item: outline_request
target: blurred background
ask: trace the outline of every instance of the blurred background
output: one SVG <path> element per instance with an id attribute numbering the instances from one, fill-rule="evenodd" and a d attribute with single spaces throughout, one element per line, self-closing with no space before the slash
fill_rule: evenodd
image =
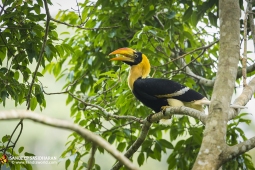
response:
<path id="1" fill-rule="evenodd" d="M 15 149 L 17 151 L 20 146 L 24 146 L 26 152 L 32 153 L 38 156 L 55 156 L 59 158 L 63 151 L 66 149 L 65 144 L 68 140 L 68 136 L 71 134 L 70 131 L 63 130 L 46 126 L 29 120 L 24 120 L 24 129 Z M 72 122 L 73 121 L 70 117 L 69 106 L 66 106 L 66 95 L 62 94 L 57 95 L 45 95 L 47 103 L 46 109 L 42 111 L 38 109 L 34 110 L 38 113 L 52 117 L 67 120 Z M 54 76 L 47 73 L 39 80 L 48 88 L 44 88 L 47 93 L 56 92 L 60 92 L 65 84 L 65 77 L 56 82 Z M 69 10 L 76 9 L 76 1 L 64 0 L 52 0 L 53 4 L 50 8 L 51 13 L 52 17 L 56 15 L 59 9 L 67 9 Z M 242 129 L 245 131 L 248 138 L 255 136 L 255 116 L 251 113 L 255 113 L 254 98 L 248 104 L 249 109 L 241 111 L 249 113 L 249 117 L 252 121 L 251 126 L 243 125 Z M 102 169 L 110 169 L 114 162 L 114 160 L 109 154 L 101 155 L 97 151 L 96 163 L 100 165 Z M 9 135 L 11 134 L 19 121 L 0 121 L 0 136 Z M 166 169 L 163 167 L 167 167 L 166 160 L 168 153 L 166 153 L 166 156 L 162 158 L 162 162 L 158 162 L 151 159 L 147 160 L 147 163 L 144 164 L 141 169 Z M 46 169 L 50 169 L 59 170 L 65 169 L 65 160 L 58 159 L 59 164 L 55 165 L 33 165 L 34 169 L 42 170 Z M 9 99 L 6 103 L 6 107 L 0 106 L 0 110 L 26 109 L 25 102 L 23 105 L 16 108 L 13 101 Z M 58 26 L 59 33 L 66 31 L 67 28 L 64 26 Z M 255 163 L 255 148 L 249 152 L 253 157 Z M 241 87 L 237 89 L 237 94 L 233 98 L 233 99 L 241 93 L 242 90 Z M 13 138 L 16 139 L 19 131 L 17 131 Z M 253 49 L 252 44 L 249 49 Z M 167 135 L 165 139 L 170 139 Z M 67 30 L 71 32 L 73 30 L 69 29 Z M 254 53 L 250 53 L 249 55 L 254 55 Z M 82 159 L 86 162 L 88 160 Z"/>

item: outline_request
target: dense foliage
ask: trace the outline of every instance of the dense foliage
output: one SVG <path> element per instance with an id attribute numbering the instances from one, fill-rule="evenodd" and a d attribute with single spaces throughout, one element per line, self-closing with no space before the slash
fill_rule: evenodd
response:
<path id="1" fill-rule="evenodd" d="M 40 82 L 40 77 L 47 72 L 53 73 L 56 79 L 66 77 L 66 84 L 63 88 L 63 93 L 67 94 L 66 104 L 71 105 L 70 115 L 76 123 L 103 137 L 120 151 L 125 152 L 139 136 L 142 124 L 133 120 L 113 118 L 106 113 L 122 116 L 132 115 L 141 118 L 145 118 L 153 112 L 135 99 L 128 87 L 126 82 L 128 66 L 121 63 L 110 63 L 108 55 L 111 51 L 121 47 L 129 47 L 139 50 L 148 56 L 152 66 L 151 77 L 162 77 L 174 80 L 200 92 L 210 98 L 212 91 L 212 87 L 201 83 L 185 71 L 188 67 L 197 75 L 209 79 L 214 79 L 217 68 L 219 31 L 218 26 L 218 1 L 212 0 L 203 1 L 199 0 L 194 1 L 186 0 L 155 1 L 99 0 L 95 2 L 86 0 L 78 5 L 76 10 L 60 10 L 56 17 L 57 22 L 50 20 L 48 32 L 45 31 L 47 26 L 44 1 L 23 1 L 5 0 L 1 8 L 0 57 L 0 102 L 4 106 L 7 98 L 12 98 L 16 104 L 28 103 L 29 109 L 33 110 L 37 107 L 45 108 L 47 102 L 44 98 L 43 82 Z M 155 159 L 160 162 L 164 153 L 169 153 L 167 161 L 168 169 L 191 169 L 201 144 L 204 125 L 198 121 L 185 116 L 181 117 L 174 116 L 170 125 L 153 124 L 145 141 L 139 150 L 137 160 L 140 167 L 144 164 L 146 159 Z M 73 133 L 68 140 L 67 147 L 61 156 L 66 158 L 75 155 L 73 164 L 75 170 L 88 165 L 80 160 L 91 152 L 92 144 L 84 142 L 81 137 Z M 250 124 L 249 120 L 245 118 L 246 114 L 242 114 L 228 124 L 227 144 L 233 145 L 246 139 L 243 130 L 238 126 L 240 122 Z M 224 165 L 222 169 L 254 169 L 250 156 L 245 154 L 232 160 Z M 57 24 L 68 25 L 75 33 L 69 30 L 61 33 L 56 31 Z M 31 69 L 32 62 L 45 69 L 42 73 Z M 3 137 L 0 149 L 4 148 L 8 141 L 8 135 Z M 98 163 L 95 158 L 95 169 L 101 169 Z M 67 158 L 66 169 L 70 166 L 71 160 Z M 59 38 L 63 33 L 67 37 L 63 39 Z M 12 148 L 8 148 L 6 152 L 12 153 Z M 98 152 L 105 152 L 99 146 Z M 43 40 L 47 34 L 47 41 Z M 8 165 L 12 167 L 19 165 Z M 47 0 L 48 5 L 52 4 Z M 18 151 L 22 152 L 23 148 Z"/>

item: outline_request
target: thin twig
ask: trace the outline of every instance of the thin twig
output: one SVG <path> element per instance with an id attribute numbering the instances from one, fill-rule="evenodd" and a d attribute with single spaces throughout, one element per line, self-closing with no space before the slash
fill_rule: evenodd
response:
<path id="1" fill-rule="evenodd" d="M 70 95 L 77 100 L 85 105 L 90 106 L 96 108 L 100 110 L 107 116 L 111 115 L 111 114 L 107 112 L 104 108 L 98 105 L 93 104 L 89 103 L 88 103 L 77 97 L 75 95 L 68 91 L 69 96 Z"/>
<path id="2" fill-rule="evenodd" d="M 244 88 L 247 84 L 246 80 L 247 76 L 247 22 L 248 16 L 249 2 L 247 2 L 247 7 L 245 12 L 244 21 L 244 36 L 243 34 L 244 42 L 244 50 L 242 60 L 242 67 L 243 83 Z"/>
<path id="3" fill-rule="evenodd" d="M 45 32 L 45 33 L 41 49 L 38 59 L 38 60 L 34 73 L 32 77 L 32 79 L 29 90 L 27 97 L 27 110 L 31 109 L 30 108 L 30 101 L 32 90 L 36 77 L 36 75 L 37 73 L 42 60 L 45 49 L 46 44 L 49 30 L 50 16 L 50 14 L 48 6 L 47 0 L 43 0 L 44 2 L 46 13 L 47 17 L 45 27 L 46 27 Z"/>
<path id="4" fill-rule="evenodd" d="M 52 95 L 63 94 L 67 94 L 67 93 L 73 97 L 73 98 L 77 100 L 81 103 L 87 106 L 94 107 L 92 108 L 96 108 L 101 111 L 102 111 L 107 118 L 122 119 L 124 119 L 138 122 L 142 124 L 144 123 L 143 119 L 142 118 L 138 118 L 134 116 L 125 116 L 115 115 L 108 112 L 102 107 L 98 105 L 92 104 L 81 99 L 70 92 L 69 88 L 74 85 L 86 75 L 87 75 L 87 72 L 84 73 L 84 74 L 74 81 L 67 86 L 65 91 L 60 92 L 48 93 L 42 88 L 43 93 L 47 95 Z M 115 86 L 117 83 L 114 85 Z M 107 91 L 110 89 L 106 90 Z"/>
<path id="5" fill-rule="evenodd" d="M 135 120 L 131 120 L 131 121 L 126 123 L 119 126 L 114 126 L 114 127 L 110 129 L 107 129 L 104 131 L 101 132 L 104 133 L 116 130 L 117 129 L 122 128 L 128 125 L 131 125 L 134 121 L 135 123 Z M 143 121 L 142 119 L 141 121 Z"/>
<path id="6" fill-rule="evenodd" d="M 179 56 L 176 58 L 162 65 L 156 67 L 160 67 L 170 64 L 172 62 L 181 58 L 183 58 L 188 55 L 198 51 L 210 48 L 210 47 L 219 42 L 219 40 L 217 40 L 212 43 L 202 47 L 200 47 L 184 54 L 180 56 Z"/>
<path id="7" fill-rule="evenodd" d="M 12 149 L 14 149 L 14 147 L 15 147 L 18 140 L 23 130 L 23 120 L 22 118 L 18 124 L 17 124 L 10 137 L 8 140 L 8 142 L 5 148 L 4 149 L 3 154 L 5 154 L 7 150 L 10 146 L 9 145 L 13 136 L 20 125 L 20 128 L 21 126 L 19 134 L 12 146 Z"/>
<path id="8" fill-rule="evenodd" d="M 145 123 L 142 128 L 140 135 L 137 139 L 130 147 L 126 152 L 124 155 L 128 158 L 130 158 L 140 147 L 144 141 L 147 135 L 151 125 L 151 123 L 146 120 Z M 122 164 L 121 162 L 117 162 L 113 167 L 111 170 L 117 170 L 121 168 Z"/>
<path id="9" fill-rule="evenodd" d="M 253 41 L 254 50 L 255 52 L 255 31 L 254 20 L 254 16 L 253 18 L 254 13 L 252 11 L 252 5 L 251 1 L 249 2 L 248 0 L 247 4 L 248 2 L 248 7 L 249 17 L 249 21 L 250 25 L 249 23 L 251 31 L 252 35 L 251 33 Z"/>
<path id="10" fill-rule="evenodd" d="M 97 145 L 93 143 L 92 144 L 92 145 L 90 157 L 88 161 L 87 170 L 92 170 L 95 163 L 95 154 L 97 149 Z"/>
<path id="11" fill-rule="evenodd" d="M 158 15 L 154 15 L 153 17 L 160 25 L 164 30 L 164 25 L 158 17 Z"/>
<path id="12" fill-rule="evenodd" d="M 2 5 L 4 6 L 1 6 L 0 16 L 1 16 L 8 1 L 9 0 L 5 0 L 4 4 Z"/>
<path id="13" fill-rule="evenodd" d="M 186 67 L 195 61 L 199 58 L 205 53 L 206 49 L 203 49 L 201 53 L 196 57 L 193 59 L 188 63 L 187 63 L 183 66 L 177 70 L 164 72 L 164 74 L 168 74 L 172 72 L 179 72 L 186 68 Z"/>
<path id="14" fill-rule="evenodd" d="M 86 19 L 82 24 L 81 22 L 81 26 L 84 26 L 88 21 L 90 17 L 90 16 L 95 9 L 96 9 L 96 5 L 93 5 L 93 9 L 91 10 L 90 11 L 86 18 Z M 94 4 L 92 1 L 91 4 Z M 87 5 L 86 7 L 88 7 Z"/>
<path id="15" fill-rule="evenodd" d="M 120 27 L 120 25 L 105 27 L 91 28 L 87 28 L 80 25 L 74 25 L 64 22 L 57 20 L 51 17 L 50 20 L 51 20 L 57 23 L 65 25 L 71 27 L 73 27 L 85 30 L 94 30 L 105 29 L 109 29 L 116 28 Z"/>
<path id="16" fill-rule="evenodd" d="M 76 0 L 76 2 L 78 10 L 78 15 L 80 19 L 80 23 L 82 24 L 82 18 L 80 13 L 80 9 L 78 1 Z"/>

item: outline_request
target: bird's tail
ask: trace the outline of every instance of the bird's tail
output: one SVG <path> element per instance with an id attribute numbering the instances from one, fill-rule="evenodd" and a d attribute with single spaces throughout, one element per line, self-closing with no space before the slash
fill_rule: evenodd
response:
<path id="1" fill-rule="evenodd" d="M 195 101 L 201 105 L 210 105 L 211 101 L 210 102 L 207 98 L 203 98 L 202 100 Z M 246 109 L 249 107 L 237 105 L 235 104 L 231 104 L 230 106 L 231 108 L 240 109 Z"/>

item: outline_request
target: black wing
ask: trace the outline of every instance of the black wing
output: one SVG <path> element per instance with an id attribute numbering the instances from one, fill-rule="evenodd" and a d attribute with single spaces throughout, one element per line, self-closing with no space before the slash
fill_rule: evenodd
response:
<path id="1" fill-rule="evenodd" d="M 171 80 L 163 79 L 157 79 L 153 78 L 141 79 L 142 78 L 135 80 L 133 87 L 133 92 L 137 99 L 139 100 L 145 105 L 151 108 L 156 112 L 160 111 L 161 107 L 164 106 L 168 105 L 167 100 L 168 98 L 172 98 L 185 102 L 189 102 L 197 100 L 200 100 L 204 98 L 204 96 L 197 92 L 185 86 Z"/>

